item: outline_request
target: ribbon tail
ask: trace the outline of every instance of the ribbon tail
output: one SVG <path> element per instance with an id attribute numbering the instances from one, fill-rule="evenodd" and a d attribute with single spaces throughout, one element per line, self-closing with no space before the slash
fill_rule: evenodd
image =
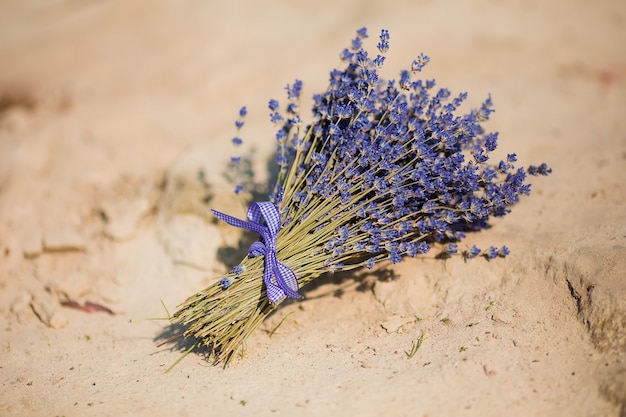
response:
<path id="1" fill-rule="evenodd" d="M 304 298 L 298 291 L 298 283 L 297 278 L 293 270 L 280 261 L 277 261 L 277 267 L 275 271 L 276 281 L 278 285 L 284 292 L 287 297 L 291 298 L 300 299 Z"/>
<path id="2" fill-rule="evenodd" d="M 266 294 L 269 300 L 274 304 L 276 304 L 284 299 L 286 295 L 284 291 L 272 281 L 272 274 L 273 276 L 272 270 L 266 262 L 266 266 L 264 272 L 264 280 L 266 288 Z"/>
<path id="3" fill-rule="evenodd" d="M 215 210 L 211 210 L 215 217 L 232 226 L 253 231 L 261 235 L 263 241 L 258 241 L 252 244 L 248 253 L 250 257 L 265 255 L 265 266 L 263 276 L 268 299 L 275 305 L 286 297 L 298 299 L 304 298 L 298 291 L 298 282 L 295 273 L 287 266 L 276 259 L 276 242 L 277 234 L 281 226 L 280 214 L 277 207 L 271 202 L 251 203 L 247 215 L 248 221 L 239 219 Z M 266 226 L 261 223 L 264 219 Z"/>
<path id="4" fill-rule="evenodd" d="M 232 226 L 236 227 L 241 228 L 255 232 L 259 234 L 263 234 L 265 232 L 266 228 L 260 224 L 249 221 L 245 221 L 235 217 L 226 214 L 213 209 L 210 210 L 216 218 L 223 221 Z"/>

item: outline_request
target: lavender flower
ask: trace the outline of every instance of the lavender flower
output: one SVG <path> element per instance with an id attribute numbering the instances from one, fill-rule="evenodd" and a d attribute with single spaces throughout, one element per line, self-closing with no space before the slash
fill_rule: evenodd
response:
<path id="1" fill-rule="evenodd" d="M 245 273 L 245 269 L 246 269 L 244 265 L 237 265 L 233 267 L 232 271 L 238 278 L 244 271 Z"/>
<path id="2" fill-rule="evenodd" d="M 465 253 L 465 255 L 466 259 L 470 259 L 474 258 L 479 255 L 481 251 L 476 245 L 472 245 L 472 247 L 468 250 Z"/>
<path id="3" fill-rule="evenodd" d="M 489 247 L 485 255 L 488 259 L 493 259 L 497 257 L 499 253 L 497 248 L 493 246 L 492 246 L 490 247 Z"/>
<path id="4" fill-rule="evenodd" d="M 465 92 L 454 96 L 445 88 L 436 88 L 436 81 L 416 78 L 430 59 L 422 53 L 411 63 L 411 70 L 401 71 L 398 80 L 384 81 L 379 75 L 390 40 L 388 31 L 382 30 L 377 46 L 379 54 L 371 58 L 363 46 L 368 32 L 363 27 L 341 55 L 344 67 L 330 71 L 327 91 L 313 96 L 312 120 L 304 125 L 300 112 L 300 98 L 304 84 L 298 80 L 286 87 L 287 101 L 283 108 L 276 99 L 269 100 L 270 120 L 277 127 L 276 142 L 278 177 L 267 202 L 252 204 L 248 222 L 215 212 L 218 217 L 236 226 L 256 231 L 263 236 L 237 268 L 220 282 L 189 298 L 174 316 L 173 321 L 188 324 L 185 336 L 193 336 L 212 348 L 218 361 L 229 361 L 235 351 L 284 297 L 301 298 L 297 289 L 324 273 L 364 267 L 371 268 L 384 261 L 396 264 L 407 258 L 428 253 L 433 246 L 443 245 L 445 254 L 473 259 L 483 252 L 474 245 L 459 254 L 458 244 L 467 234 L 485 228 L 490 218 L 506 215 L 521 196 L 531 193 L 526 175 L 548 175 L 552 170 L 545 164 L 524 169 L 514 167 L 517 156 L 511 152 L 504 161 L 491 162 L 491 155 L 498 145 L 498 133 L 484 131 L 483 124 L 493 112 L 491 96 L 478 108 L 464 115 L 455 112 L 468 96 Z M 489 259 L 508 255 L 509 248 L 488 248 L 483 255 Z M 236 125 L 238 130 L 244 125 L 241 119 Z M 261 219 L 258 206 L 262 209 L 265 222 Z M 246 112 L 244 107 L 239 115 L 242 120 Z"/>
<path id="5" fill-rule="evenodd" d="M 233 175 L 235 182 L 234 194 L 240 194 L 244 190 L 244 186 L 240 181 L 240 172 L 241 156 L 231 156 L 230 160 L 233 167 Z M 244 119 L 247 114 L 247 109 L 244 105 L 239 112 L 239 119 L 235 121 L 235 126 L 238 133 L 239 133 L 245 123 Z M 243 145 L 243 140 L 238 136 L 236 136 L 231 139 L 232 144 L 236 147 Z"/>

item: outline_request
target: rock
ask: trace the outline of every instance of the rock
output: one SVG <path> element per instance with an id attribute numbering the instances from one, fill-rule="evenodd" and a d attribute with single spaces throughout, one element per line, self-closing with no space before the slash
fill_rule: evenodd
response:
<path id="1" fill-rule="evenodd" d="M 84 238 L 74 230 L 69 228 L 65 228 L 61 229 L 55 230 L 49 232 L 44 235 L 43 244 L 43 249 L 48 252 L 61 251 L 83 251 L 86 247 L 86 243 Z"/>
<path id="2" fill-rule="evenodd" d="M 626 365 L 613 364 L 613 366 L 602 369 L 599 373 L 600 378 L 602 381 L 599 389 L 601 394 L 608 400 L 617 405 L 621 405 L 622 409 L 621 417 L 626 411 Z"/>
<path id="3" fill-rule="evenodd" d="M 173 262 L 179 264 L 184 265 L 203 270 L 212 270 L 216 267 L 215 262 L 218 251 L 222 244 L 220 239 L 215 237 L 219 235 L 219 231 L 215 226 L 208 224 L 203 220 L 198 217 L 188 215 L 186 216 L 177 216 L 165 225 L 163 225 L 159 231 L 159 239 L 165 250 L 170 256 Z"/>
<path id="4" fill-rule="evenodd" d="M 112 203 L 104 203 L 101 208 L 105 215 L 107 220 L 105 228 L 105 235 L 113 240 L 120 241 L 126 240 L 132 238 L 135 233 L 141 219 L 149 213 L 152 207 L 147 198 L 137 198 L 131 200 Z"/>
<path id="5" fill-rule="evenodd" d="M 23 321 L 25 312 L 29 311 L 30 304 L 32 300 L 32 295 L 24 290 L 20 295 L 16 297 L 15 301 L 10 305 L 10 311 L 17 316 L 18 321 Z"/>
<path id="6" fill-rule="evenodd" d="M 36 233 L 32 233 L 27 235 L 21 242 L 23 256 L 27 258 L 34 258 L 38 256 L 42 253 L 43 249 L 42 239 L 40 234 Z"/>
<path id="7" fill-rule="evenodd" d="M 416 274 L 416 268 L 422 268 L 424 264 L 420 264 L 415 260 L 409 260 L 394 266 L 391 277 L 384 276 L 384 270 L 373 270 L 374 281 L 372 291 L 375 298 L 384 308 L 388 314 L 394 314 L 409 317 L 429 317 L 437 313 L 437 293 L 423 273 L 423 269 Z"/>
<path id="8" fill-rule="evenodd" d="M 40 321 L 50 328 L 59 329 L 67 326 L 68 322 L 67 318 L 59 311 L 59 306 L 55 304 L 52 300 L 45 299 L 33 296 L 30 305 L 33 311 Z"/>
<path id="9" fill-rule="evenodd" d="M 491 315 L 491 319 L 496 322 L 502 324 L 511 324 L 513 321 L 513 317 L 510 311 L 495 310 Z"/>
<path id="10" fill-rule="evenodd" d="M 403 325 L 413 322 L 415 319 L 408 318 L 398 315 L 393 315 L 385 318 L 385 319 L 381 325 L 388 333 L 392 333 L 397 332 L 401 329 Z"/>
<path id="11" fill-rule="evenodd" d="M 373 294 L 376 300 L 381 304 L 386 307 L 389 300 L 393 297 L 394 293 L 394 287 L 398 285 L 392 282 L 376 282 L 375 280 L 373 288 Z"/>
<path id="12" fill-rule="evenodd" d="M 623 275 L 626 270 L 626 258 L 622 255 L 626 252 L 626 248 L 617 245 L 610 247 L 605 246 L 580 248 L 572 253 L 567 253 L 554 259 L 549 267 L 555 279 L 563 279 L 578 310 L 578 317 L 587 328 L 594 346 L 601 352 L 623 355 L 626 350 L 626 289 L 626 281 Z"/>
<path id="13" fill-rule="evenodd" d="M 184 155 L 168 170 L 165 189 L 158 203 L 157 214 L 157 235 L 165 250 L 175 262 L 206 270 L 220 270 L 220 264 L 238 264 L 246 254 L 248 246 L 240 242 L 242 238 L 242 230 L 222 222 L 217 222 L 209 209 L 213 208 L 239 218 L 245 218 L 246 210 L 242 205 L 243 197 L 233 194 L 233 184 L 227 184 L 224 178 L 224 171 L 227 167 L 220 153 L 216 153 L 210 146 L 203 145 L 192 149 Z"/>
<path id="14" fill-rule="evenodd" d="M 59 311 L 59 309 L 55 309 L 52 313 L 49 319 L 49 327 L 53 328 L 54 329 L 60 329 L 65 327 L 68 325 L 69 321 L 65 316 L 64 314 Z"/>

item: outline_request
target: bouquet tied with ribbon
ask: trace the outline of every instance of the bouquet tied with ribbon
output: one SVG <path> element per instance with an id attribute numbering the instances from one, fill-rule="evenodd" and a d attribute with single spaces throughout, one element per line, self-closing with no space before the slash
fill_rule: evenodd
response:
<path id="1" fill-rule="evenodd" d="M 406 258 L 426 254 L 436 245 L 448 256 L 497 258 L 509 254 L 507 246 L 480 249 L 475 246 L 458 248 L 466 233 L 486 228 L 489 218 L 506 215 L 521 196 L 531 193 L 526 175 L 548 175 L 552 170 L 545 164 L 516 169 L 514 152 L 496 163 L 490 161 L 490 153 L 497 148 L 498 134 L 485 131 L 482 125 L 493 112 L 491 98 L 466 114 L 456 114 L 468 94 L 452 97 L 449 90 L 435 87 L 435 80 L 420 80 L 418 75 L 430 59 L 421 53 L 408 70 L 401 71 L 398 80 L 386 81 L 379 77 L 389 45 L 389 32 L 382 29 L 376 56 L 372 58 L 362 46 L 368 31 L 363 27 L 342 54 L 343 68 L 331 71 L 328 90 L 313 96 L 312 121 L 305 125 L 300 114 L 301 80 L 287 86 L 287 102 L 282 111 L 276 99 L 269 102 L 270 119 L 276 126 L 278 176 L 267 201 L 250 203 L 245 221 L 212 209 L 216 218 L 233 226 L 257 233 L 260 239 L 252 244 L 246 257 L 219 281 L 188 298 L 171 318 L 172 322 L 185 325 L 184 333 L 174 337 L 191 337 L 209 348 L 216 362 L 228 363 L 236 352 L 268 315 L 286 298 L 301 299 L 300 288 L 325 273 L 373 267 L 382 262 L 397 264 Z M 243 107 L 236 125 L 238 131 L 243 125 L 247 110 Z M 238 146 L 242 141 L 236 136 L 232 142 Z M 239 193 L 243 187 L 237 184 L 235 192 Z"/>

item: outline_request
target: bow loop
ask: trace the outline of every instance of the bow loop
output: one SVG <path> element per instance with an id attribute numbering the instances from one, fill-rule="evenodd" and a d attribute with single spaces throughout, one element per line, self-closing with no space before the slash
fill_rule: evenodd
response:
<path id="1" fill-rule="evenodd" d="M 267 254 L 266 253 L 266 248 L 262 241 L 254 241 L 256 242 L 252 243 L 248 251 L 248 256 L 252 258 Z"/>
<path id="2" fill-rule="evenodd" d="M 256 232 L 261 235 L 262 240 L 256 241 L 250 246 L 248 254 L 250 257 L 265 256 L 264 279 L 268 299 L 275 304 L 286 297 L 293 298 L 304 298 L 298 292 L 298 285 L 297 278 L 293 270 L 283 263 L 277 260 L 276 247 L 277 234 L 281 226 L 280 214 L 277 207 L 272 202 L 253 202 L 247 210 L 247 222 L 214 210 L 210 210 L 217 218 L 233 226 Z"/>

